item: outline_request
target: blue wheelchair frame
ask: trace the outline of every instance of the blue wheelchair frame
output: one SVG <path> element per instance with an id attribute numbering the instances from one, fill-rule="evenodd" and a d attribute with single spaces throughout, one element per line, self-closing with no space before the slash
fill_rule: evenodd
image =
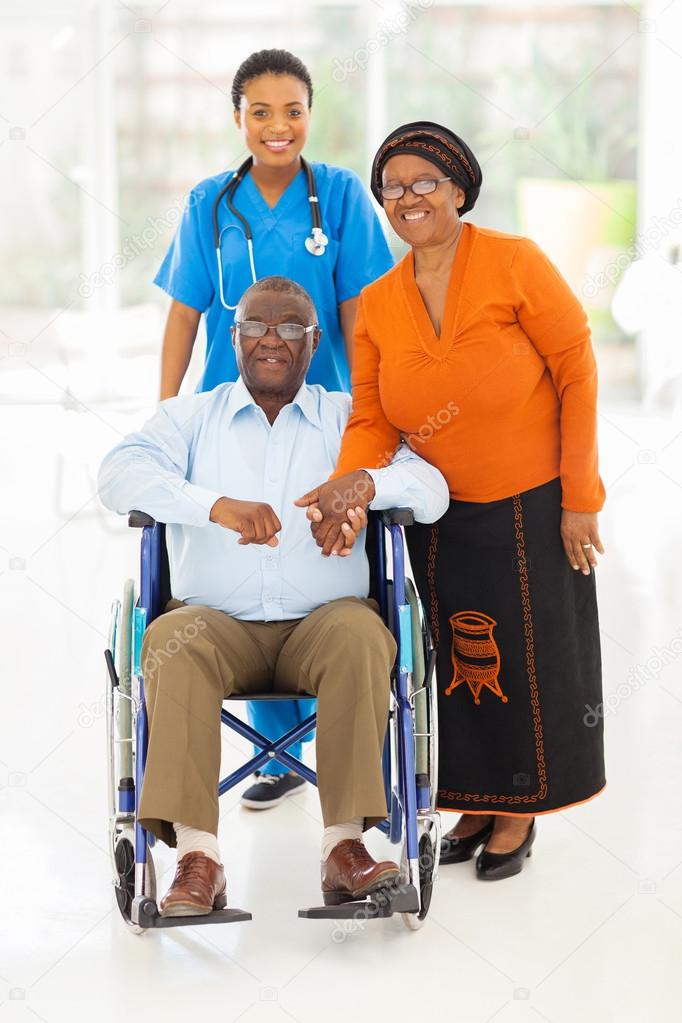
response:
<path id="1" fill-rule="evenodd" d="M 421 897 L 420 880 L 425 845 L 420 846 L 419 815 L 435 819 L 435 777 L 433 765 L 428 776 L 416 776 L 414 716 L 410 683 L 413 666 L 413 608 L 406 597 L 403 527 L 413 524 L 411 509 L 393 509 L 387 512 L 369 514 L 376 547 L 375 592 L 383 619 L 395 637 L 398 650 L 391 683 L 396 728 L 387 727 L 383 756 L 383 769 L 388 818 L 376 825 L 395 844 L 404 838 L 402 884 L 393 892 L 381 892 L 367 902 L 299 910 L 300 917 L 351 917 L 362 904 L 364 916 L 387 916 L 397 911 L 422 917 L 427 913 Z M 168 593 L 168 567 L 164 526 L 142 512 L 130 512 L 129 526 L 142 527 L 140 562 L 140 592 L 133 620 L 133 672 L 139 681 L 139 700 L 135 723 L 134 793 L 119 793 L 118 811 L 135 811 L 134 842 L 135 892 L 130 923 L 142 928 L 251 919 L 249 914 L 239 910 L 215 911 L 206 917 L 160 918 L 154 903 L 145 897 L 145 872 L 154 837 L 138 823 L 139 801 L 146 763 L 148 727 L 140 660 L 142 636 L 146 627 L 164 611 Z M 316 786 L 316 773 L 286 750 L 316 728 L 315 712 L 274 741 L 267 738 L 223 707 L 220 720 L 228 727 L 261 750 L 218 783 L 219 796 L 239 784 L 273 757 Z M 425 659 L 428 663 L 426 684 L 431 686 L 436 654 L 425 631 Z M 440 828 L 436 822 L 433 854 L 431 884 L 437 863 Z M 388 579 L 385 541 L 388 537 L 392 558 L 392 581 Z M 261 694 L 256 699 L 297 699 L 291 694 Z M 107 663 L 113 686 L 118 684 L 111 654 L 108 650 Z M 431 736 L 431 760 L 435 755 L 435 721 L 431 720 L 431 731 L 421 734 Z M 239 694 L 227 699 L 250 700 L 254 696 Z M 392 785 L 392 762 L 396 771 Z"/>

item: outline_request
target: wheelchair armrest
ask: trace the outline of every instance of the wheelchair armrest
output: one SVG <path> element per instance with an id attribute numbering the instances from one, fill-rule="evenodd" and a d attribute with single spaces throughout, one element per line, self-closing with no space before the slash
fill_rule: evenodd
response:
<path id="1" fill-rule="evenodd" d="M 414 524 L 414 514 L 412 508 L 392 508 L 381 512 L 382 522 L 388 527 L 393 524 L 405 526 L 410 526 Z"/>
<path id="2" fill-rule="evenodd" d="M 411 508 L 393 508 L 380 512 L 383 521 L 386 526 L 394 524 L 409 526 L 414 524 L 414 515 Z M 155 526 L 156 520 L 147 514 L 138 510 L 133 510 L 129 512 L 128 523 L 129 527 L 136 528 L 141 528 L 147 526 Z"/>
<path id="3" fill-rule="evenodd" d="M 152 526 L 156 525 L 156 520 L 147 514 L 138 510 L 129 511 L 128 522 L 129 527 L 136 528 L 142 528 L 148 526 Z"/>

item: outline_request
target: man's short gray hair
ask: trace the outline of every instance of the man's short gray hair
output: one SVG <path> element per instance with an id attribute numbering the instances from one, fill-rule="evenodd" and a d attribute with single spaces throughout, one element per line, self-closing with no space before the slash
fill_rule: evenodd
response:
<path id="1" fill-rule="evenodd" d="M 254 294 L 270 291 L 294 295 L 305 303 L 312 324 L 317 322 L 317 316 L 315 306 L 308 292 L 296 282 L 283 276 L 273 275 L 258 280 L 245 291 L 240 300 L 235 315 L 235 320 L 239 321 L 245 303 L 250 296 Z"/>

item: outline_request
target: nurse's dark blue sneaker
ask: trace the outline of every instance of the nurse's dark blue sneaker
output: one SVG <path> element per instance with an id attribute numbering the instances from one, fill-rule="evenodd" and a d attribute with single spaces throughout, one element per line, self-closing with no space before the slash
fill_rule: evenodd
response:
<path id="1" fill-rule="evenodd" d="M 254 810 L 268 809 L 277 806 L 288 796 L 295 793 L 305 784 L 305 780 L 292 772 L 282 775 L 263 774 L 256 771 L 257 782 L 244 791 L 240 800 L 241 805 Z"/>

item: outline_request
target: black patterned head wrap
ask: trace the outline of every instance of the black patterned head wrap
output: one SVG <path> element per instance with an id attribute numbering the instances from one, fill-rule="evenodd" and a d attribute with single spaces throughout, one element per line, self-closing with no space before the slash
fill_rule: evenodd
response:
<path id="1" fill-rule="evenodd" d="M 459 210 L 460 216 L 472 209 L 478 197 L 482 180 L 482 172 L 476 157 L 464 141 L 452 131 L 436 123 L 425 121 L 418 121 L 403 125 L 391 132 L 381 145 L 374 159 L 371 172 L 371 190 L 378 202 L 383 205 L 380 189 L 382 185 L 382 173 L 385 163 L 393 156 L 400 153 L 417 155 L 431 162 L 465 191 L 465 202 Z"/>

